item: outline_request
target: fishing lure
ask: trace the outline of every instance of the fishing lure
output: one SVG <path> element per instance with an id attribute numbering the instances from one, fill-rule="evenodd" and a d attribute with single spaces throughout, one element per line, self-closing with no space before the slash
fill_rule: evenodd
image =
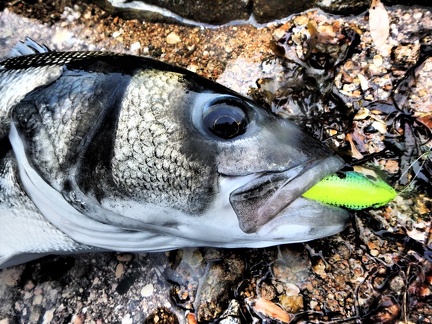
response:
<path id="1" fill-rule="evenodd" d="M 383 180 L 370 174 L 365 174 L 354 171 L 341 171 L 324 178 L 302 195 L 303 197 L 329 204 L 347 208 L 354 210 L 358 210 L 373 207 L 379 207 L 384 205 L 396 197 L 396 191 Z"/>

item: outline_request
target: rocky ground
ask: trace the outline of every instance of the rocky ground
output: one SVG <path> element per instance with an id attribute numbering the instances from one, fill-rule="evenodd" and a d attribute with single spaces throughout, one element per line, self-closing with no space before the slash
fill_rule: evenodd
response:
<path id="1" fill-rule="evenodd" d="M 431 153 L 430 146 L 425 145 L 432 122 L 432 60 L 431 56 L 432 14 L 428 8 L 389 7 L 389 36 L 380 44 L 379 38 L 383 31 L 369 22 L 375 18 L 366 13 L 351 17 L 336 17 L 313 10 L 295 15 L 284 23 L 258 28 L 248 25 L 203 28 L 125 20 L 108 14 L 94 5 L 64 1 L 24 2 L 11 0 L 0 13 L 0 57 L 7 56 L 9 49 L 19 40 L 29 36 L 55 50 L 106 50 L 144 55 L 185 67 L 208 78 L 214 79 L 244 94 L 248 94 L 276 113 L 295 119 L 306 129 L 332 147 L 351 164 L 379 168 L 398 192 L 398 196 L 385 207 L 353 213 L 353 223 L 339 235 L 307 243 L 260 249 L 224 250 L 205 248 L 153 254 L 86 254 L 75 256 L 53 256 L 0 271 L 0 323 L 249 323 L 312 322 L 335 323 L 432 323 Z"/>

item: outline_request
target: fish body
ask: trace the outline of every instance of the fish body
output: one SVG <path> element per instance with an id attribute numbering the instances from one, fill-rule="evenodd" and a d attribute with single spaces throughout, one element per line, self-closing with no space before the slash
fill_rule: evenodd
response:
<path id="1" fill-rule="evenodd" d="M 76 253 L 86 251 L 160 251 L 193 246 L 234 247 L 262 247 L 285 243 L 306 241 L 334 234 L 345 228 L 350 214 L 344 209 L 304 198 L 302 194 L 323 178 L 339 170 L 344 162 L 326 147 L 303 132 L 292 122 L 276 117 L 246 98 L 218 84 L 188 71 L 147 58 L 102 52 L 44 52 L 10 58 L 0 63 L 0 246 L 0 269 L 48 254 Z"/>

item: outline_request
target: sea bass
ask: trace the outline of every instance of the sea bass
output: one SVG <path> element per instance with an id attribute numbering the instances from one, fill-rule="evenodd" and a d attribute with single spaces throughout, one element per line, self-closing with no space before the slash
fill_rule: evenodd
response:
<path id="1" fill-rule="evenodd" d="M 304 193 L 322 179 L 344 167 L 343 160 L 321 143 L 305 133 L 290 121 L 277 117 L 239 94 L 189 71 L 147 58 L 103 52 L 49 52 L 28 40 L 22 47 L 33 48 L 34 54 L 12 57 L 0 63 L 0 268 L 22 263 L 45 255 L 97 251 L 164 251 L 177 248 L 203 246 L 232 248 L 247 247 L 263 247 L 285 243 L 306 241 L 335 234 L 345 228 L 349 219 L 347 210 L 302 197 Z"/>

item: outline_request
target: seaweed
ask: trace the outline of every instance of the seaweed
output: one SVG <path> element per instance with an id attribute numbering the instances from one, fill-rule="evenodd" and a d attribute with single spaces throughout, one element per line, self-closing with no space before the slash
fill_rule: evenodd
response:
<path id="1" fill-rule="evenodd" d="M 317 25 L 309 20 L 302 29 L 294 25 L 285 27 L 285 34 L 271 44 L 275 57 L 267 59 L 266 64 L 278 65 L 281 69 L 272 77 L 263 78 L 257 81 L 257 88 L 250 91 L 251 96 L 277 114 L 295 121 L 299 126 L 319 140 L 326 143 L 350 165 L 364 164 L 375 159 L 389 159 L 398 160 L 399 170 L 397 177 L 393 176 L 393 182 L 403 186 L 413 183 L 417 184 L 429 191 L 432 187 L 432 160 L 428 144 L 432 138 L 431 128 L 412 110 L 408 99 L 415 84 L 417 75 L 428 58 L 432 56 L 432 45 L 421 44 L 417 62 L 407 69 L 403 77 L 395 81 L 388 101 L 379 100 L 368 102 L 364 99 L 352 98 L 345 95 L 335 86 L 335 77 L 341 66 L 357 52 L 360 38 L 356 31 L 346 26 L 336 27 L 328 23 Z M 363 141 L 366 133 L 378 132 L 369 125 L 362 130 L 358 129 L 355 117 L 362 107 L 382 114 L 387 128 L 382 141 L 383 149 L 369 154 Z"/>

